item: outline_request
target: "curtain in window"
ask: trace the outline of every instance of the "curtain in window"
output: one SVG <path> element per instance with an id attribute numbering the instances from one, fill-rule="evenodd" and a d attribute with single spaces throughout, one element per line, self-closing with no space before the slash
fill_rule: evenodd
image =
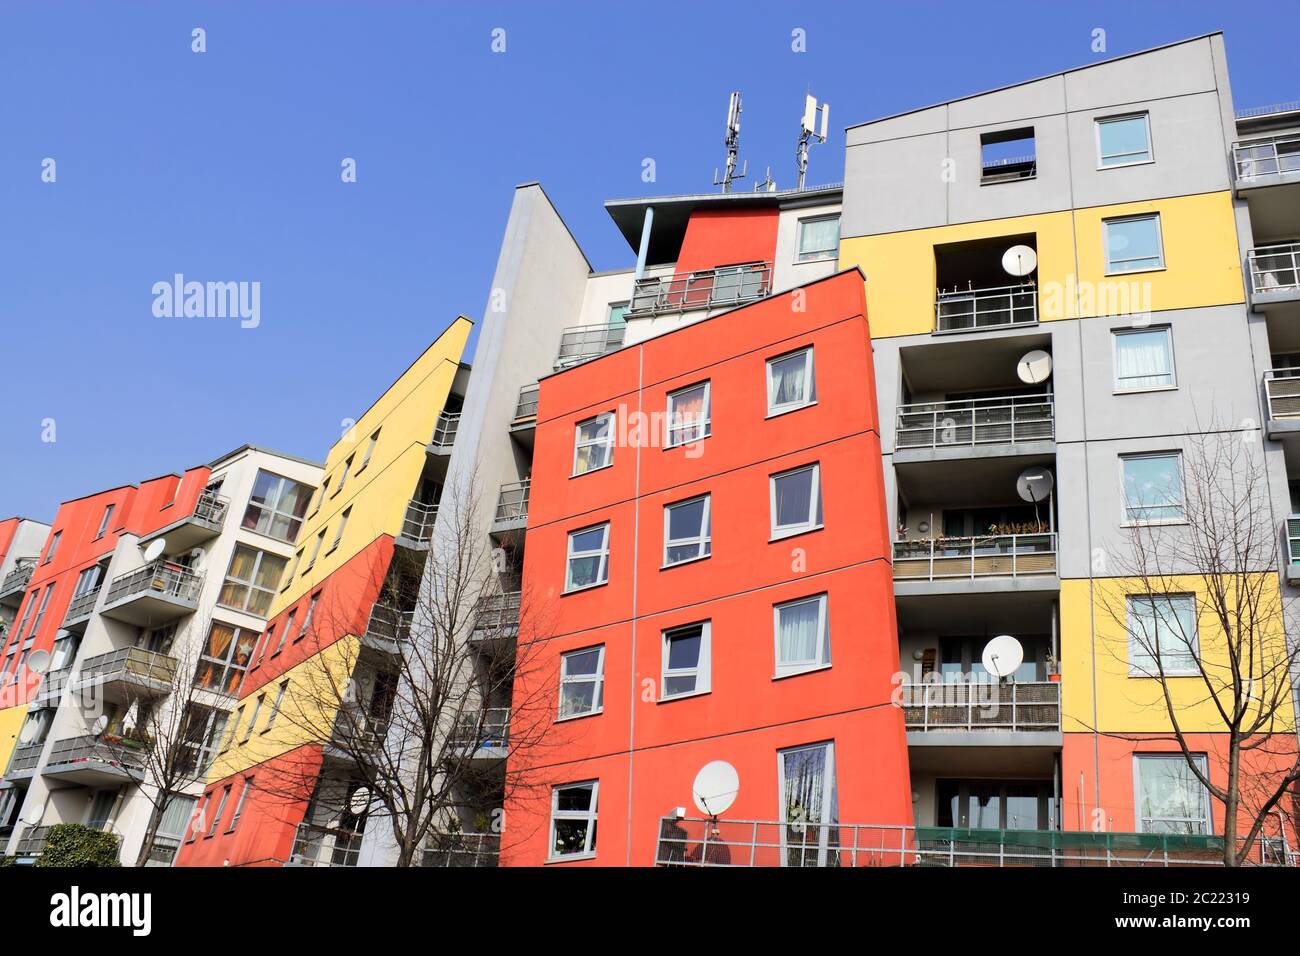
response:
<path id="1" fill-rule="evenodd" d="M 673 399 L 673 419 L 670 423 L 675 441 L 683 441 L 703 436 L 704 400 L 704 389 L 700 388 L 675 395 Z"/>
<path id="2" fill-rule="evenodd" d="M 777 478 L 775 485 L 776 525 L 781 527 L 808 523 L 811 507 L 811 498 L 813 487 L 813 473 L 810 469 Z"/>
<path id="3" fill-rule="evenodd" d="M 790 823 L 810 823 L 835 822 L 822 820 L 826 782 L 826 746 L 818 746 L 783 753 L 784 784 L 784 808 L 785 820 Z"/>
<path id="4" fill-rule="evenodd" d="M 1161 330 L 1120 334 L 1116 336 L 1116 359 L 1118 384 L 1124 388 L 1152 388 L 1170 385 L 1173 381 L 1168 344 L 1168 331 Z"/>
<path id="5" fill-rule="evenodd" d="M 1141 784 L 1140 805 L 1140 820 L 1145 832 L 1169 832 L 1185 834 L 1203 834 L 1207 832 L 1205 816 L 1205 800 L 1203 788 L 1182 756 L 1174 757 L 1151 757 L 1139 758 L 1139 776 Z"/>
<path id="6" fill-rule="evenodd" d="M 1195 653 L 1196 629 L 1196 611 L 1194 598 L 1183 596 L 1130 597 L 1128 610 L 1131 639 L 1130 661 L 1135 670 L 1155 675 L 1161 672 L 1156 663 L 1155 654 L 1158 648 L 1161 666 L 1165 672 L 1185 672 L 1195 670 L 1197 666 Z"/>
<path id="7" fill-rule="evenodd" d="M 195 683 L 201 687 L 212 687 L 221 684 L 225 668 L 224 663 L 228 657 L 235 634 L 235 628 L 221 623 L 213 623 L 195 677 Z"/>
<path id="8" fill-rule="evenodd" d="M 839 238 L 839 219 L 837 217 L 801 223 L 798 252 L 800 257 L 808 256 L 831 252 L 836 248 Z"/>
<path id="9" fill-rule="evenodd" d="M 815 600 L 799 604 L 782 607 L 779 611 L 781 663 L 803 662 L 816 660 L 819 634 L 819 601 Z"/>
<path id="10" fill-rule="evenodd" d="M 773 405 L 780 405 L 801 402 L 805 400 L 805 381 L 806 359 L 802 354 L 772 364 L 771 370 L 773 389 Z"/>

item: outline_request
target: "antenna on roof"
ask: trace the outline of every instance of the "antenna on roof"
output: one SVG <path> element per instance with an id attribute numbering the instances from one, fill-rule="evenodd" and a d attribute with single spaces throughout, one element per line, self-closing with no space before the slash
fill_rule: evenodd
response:
<path id="1" fill-rule="evenodd" d="M 798 175 L 796 188 L 804 189 L 808 163 L 810 142 L 814 140 L 818 143 L 824 143 L 827 137 L 829 106 L 826 102 L 819 105 L 813 95 L 806 95 L 804 111 L 801 121 L 801 129 L 797 150 Z M 816 131 L 818 114 L 820 112 L 820 132 Z"/>
<path id="2" fill-rule="evenodd" d="M 775 192 L 777 188 L 776 184 L 770 174 L 770 166 L 766 169 L 764 181 L 754 183 L 754 193 L 765 192 Z"/>
<path id="3" fill-rule="evenodd" d="M 738 161 L 740 118 L 742 110 L 740 91 L 733 91 L 730 95 L 727 119 L 727 129 L 725 144 L 727 151 L 726 170 L 721 180 L 715 167 L 714 185 L 721 185 L 724 193 L 732 192 L 732 183 L 734 179 L 744 178 L 747 170 L 747 161 L 743 164 L 739 173 L 735 172 Z"/>

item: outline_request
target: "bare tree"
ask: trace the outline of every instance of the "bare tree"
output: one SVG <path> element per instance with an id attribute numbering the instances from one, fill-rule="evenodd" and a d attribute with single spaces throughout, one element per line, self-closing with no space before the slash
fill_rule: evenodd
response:
<path id="1" fill-rule="evenodd" d="M 1124 584 L 1103 584 L 1102 605 L 1124 640 L 1109 650 L 1131 673 L 1154 679 L 1170 730 L 1160 738 L 1176 742 L 1190 773 L 1224 810 L 1224 865 L 1237 867 L 1247 861 L 1255 842 L 1290 808 L 1283 804 L 1299 778 L 1294 702 L 1298 645 L 1288 632 L 1291 603 L 1279 584 L 1279 567 L 1284 561 L 1280 530 L 1275 522 L 1258 434 L 1219 429 L 1213 424 L 1185 437 L 1179 485 L 1125 488 L 1132 522 L 1116 560 Z M 1223 743 L 1219 752 L 1208 756 L 1220 763 L 1219 783 L 1197 756 L 1196 734 L 1214 733 Z M 1194 718 L 1201 727 L 1187 729 Z"/>

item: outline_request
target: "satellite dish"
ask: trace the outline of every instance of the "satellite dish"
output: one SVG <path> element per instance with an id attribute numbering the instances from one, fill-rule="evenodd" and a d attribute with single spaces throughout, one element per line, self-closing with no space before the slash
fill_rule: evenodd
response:
<path id="1" fill-rule="evenodd" d="M 41 649 L 31 651 L 28 657 L 26 663 L 28 670 L 35 673 L 44 674 L 48 670 L 51 657 L 49 651 Z"/>
<path id="2" fill-rule="evenodd" d="M 1034 249 L 1026 245 L 1018 244 L 1007 249 L 1001 260 L 1004 271 L 1013 276 L 1022 277 L 1029 275 L 1037 266 L 1037 256 Z"/>
<path id="3" fill-rule="evenodd" d="M 696 806 L 705 816 L 714 817 L 725 812 L 733 804 L 739 788 L 739 780 L 737 771 L 730 763 L 720 760 L 715 760 L 702 767 L 696 776 L 693 785 L 693 798 Z"/>
<path id="4" fill-rule="evenodd" d="M 1032 350 L 1023 355 L 1017 364 L 1017 374 L 1021 381 L 1027 384 L 1040 384 L 1044 382 L 1050 377 L 1052 370 L 1052 359 L 1050 354 L 1043 350 Z"/>
<path id="5" fill-rule="evenodd" d="M 1010 676 L 1020 667 L 1024 658 L 1023 645 L 1012 635 L 1001 635 L 992 639 L 985 645 L 981 657 L 983 665 L 988 672 L 999 678 Z"/>
<path id="6" fill-rule="evenodd" d="M 157 559 L 164 553 L 166 546 L 166 541 L 162 538 L 158 538 L 148 544 L 143 553 L 144 561 L 151 562 Z"/>
<path id="7" fill-rule="evenodd" d="M 101 735 L 108 725 L 109 719 L 106 714 L 100 714 L 95 720 L 92 725 L 92 734 L 95 736 Z"/>
<path id="8" fill-rule="evenodd" d="M 349 810 L 355 816 L 359 816 L 367 810 L 370 804 L 370 793 L 368 788 L 363 786 L 358 788 L 352 795 L 349 801 Z"/>
<path id="9" fill-rule="evenodd" d="M 1016 480 L 1016 489 L 1020 498 L 1027 502 L 1037 503 L 1047 499 L 1054 487 L 1054 480 L 1051 472 L 1044 466 L 1034 466 L 1024 470 Z"/>

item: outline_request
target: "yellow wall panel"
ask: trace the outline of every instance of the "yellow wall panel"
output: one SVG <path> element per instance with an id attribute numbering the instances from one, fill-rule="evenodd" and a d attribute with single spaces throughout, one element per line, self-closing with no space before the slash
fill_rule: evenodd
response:
<path id="1" fill-rule="evenodd" d="M 21 705 L 0 710 L 0 773 L 7 767 L 17 743 L 17 738 L 28 709 L 27 705 Z"/>

